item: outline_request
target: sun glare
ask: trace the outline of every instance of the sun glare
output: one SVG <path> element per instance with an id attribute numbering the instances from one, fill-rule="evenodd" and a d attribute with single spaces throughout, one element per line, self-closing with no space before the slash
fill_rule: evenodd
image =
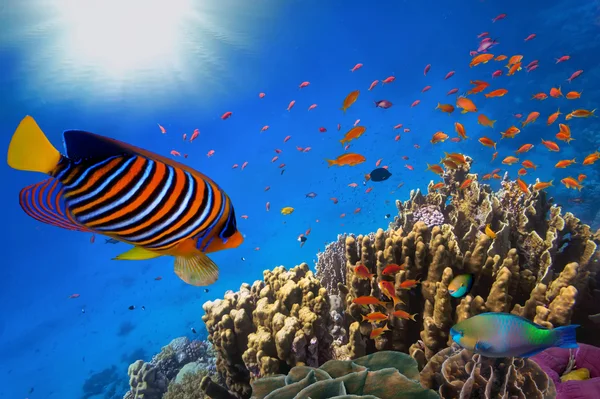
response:
<path id="1" fill-rule="evenodd" d="M 155 69 L 165 64 L 177 63 L 184 32 L 183 28 L 185 19 L 190 17 L 192 11 L 191 0 L 62 0 L 58 10 L 61 16 L 63 46 L 66 58 L 80 62 L 89 68 L 96 69 L 111 78 L 122 78 L 137 71 L 150 68 Z"/>

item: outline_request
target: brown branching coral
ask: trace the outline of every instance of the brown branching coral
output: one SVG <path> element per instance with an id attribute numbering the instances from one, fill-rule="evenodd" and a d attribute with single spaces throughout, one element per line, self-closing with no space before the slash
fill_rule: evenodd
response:
<path id="1" fill-rule="evenodd" d="M 431 182 L 427 196 L 413 190 L 409 201 L 396 203 L 400 213 L 388 231 L 378 230 L 375 235 L 346 237 L 346 283 L 340 292 L 345 293 L 346 317 L 349 332 L 360 332 L 362 339 L 355 337 L 348 343 L 345 351 L 350 357 L 385 349 L 393 349 L 408 352 L 420 359 L 429 359 L 449 343 L 448 330 L 454 323 L 486 311 L 511 312 L 528 318 L 546 327 L 568 324 L 573 320 L 579 323 L 589 323 L 587 316 L 589 307 L 599 308 L 593 300 L 594 280 L 598 266 L 596 249 L 599 239 L 571 213 L 563 214 L 560 207 L 551 204 L 544 192 L 522 193 L 515 183 L 505 180 L 501 191 L 493 192 L 489 186 L 479 184 L 477 176 L 469 173 L 469 158 L 467 163 L 457 170 L 445 175 L 445 187 L 438 191 L 433 191 Z M 391 301 L 387 306 L 388 315 L 395 309 L 421 315 L 418 323 L 391 316 L 388 324 L 392 331 L 373 340 L 367 339 L 374 326 L 362 319 L 370 312 L 382 310 L 378 305 L 362 306 L 352 303 L 359 296 L 373 296 L 386 301 L 379 288 L 380 281 L 393 281 L 396 296 L 403 302 L 392 309 Z M 474 283 L 469 295 L 461 299 L 451 298 L 447 287 L 454 276 L 471 272 L 474 276 Z M 418 220 L 425 206 L 430 211 L 434 206 L 444 217 L 446 224 L 431 226 L 426 221 Z M 392 276 L 384 276 L 381 271 L 389 264 L 404 264 L 404 269 Z M 375 276 L 372 280 L 361 278 L 354 273 L 356 265 L 363 265 Z M 410 290 L 400 289 L 401 283 L 410 279 L 422 279 L 421 287 Z M 494 239 L 483 232 L 487 224 L 496 232 Z M 459 188 L 466 178 L 473 180 L 467 188 Z"/>
<path id="2" fill-rule="evenodd" d="M 556 398 L 556 389 L 553 382 L 535 362 L 529 359 L 521 358 L 503 358 L 499 359 L 485 358 L 454 345 L 439 352 L 432 357 L 420 374 L 420 379 L 422 386 L 437 391 L 442 399 L 456 399 L 460 398 L 483 399 L 517 398 L 521 399 L 532 398 Z"/>
<path id="3" fill-rule="evenodd" d="M 331 323 L 329 311 L 329 299 L 327 291 L 309 269 L 308 265 L 302 264 L 289 270 L 279 267 L 263 273 L 264 280 L 255 282 L 252 286 L 243 283 L 238 292 L 226 292 L 224 299 L 204 304 L 205 314 L 203 318 L 217 354 L 217 369 L 225 378 L 229 390 L 241 397 L 250 397 L 250 381 L 260 377 L 287 372 L 292 367 L 300 365 L 317 366 L 332 358 L 331 344 L 333 340 L 329 330 Z"/>

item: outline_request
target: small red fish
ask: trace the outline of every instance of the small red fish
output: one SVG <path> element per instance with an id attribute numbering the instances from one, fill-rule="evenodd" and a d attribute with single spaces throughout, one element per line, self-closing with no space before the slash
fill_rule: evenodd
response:
<path id="1" fill-rule="evenodd" d="M 563 56 L 562 56 L 556 59 L 556 64 L 563 62 L 564 62 L 570 59 L 570 56 L 566 55 L 565 55 Z"/>
<path id="2" fill-rule="evenodd" d="M 319 130 L 321 133 L 327 132 L 327 129 L 324 127 L 320 127 Z"/>
<path id="3" fill-rule="evenodd" d="M 154 278 L 155 281 L 159 281 L 162 280 L 162 276 L 158 276 Z"/>
<path id="4" fill-rule="evenodd" d="M 199 129 L 195 129 L 193 132 L 193 133 L 190 138 L 190 142 L 193 142 L 199 135 L 200 134 Z"/>
<path id="5" fill-rule="evenodd" d="M 566 80 L 569 81 L 571 84 L 572 80 L 573 80 L 578 77 L 583 73 L 583 70 L 579 70 L 575 72 L 574 72 L 569 79 Z"/>
<path id="6" fill-rule="evenodd" d="M 424 71 L 424 76 L 426 76 L 428 72 L 429 72 L 431 68 L 431 64 L 429 64 L 425 66 Z"/>
<path id="7" fill-rule="evenodd" d="M 428 85 L 426 86 L 422 89 L 422 93 L 423 93 L 431 89 L 431 87 L 432 86 Z"/>
<path id="8" fill-rule="evenodd" d="M 244 219 L 248 219 L 248 215 L 241 215 L 241 218 Z"/>
<path id="9" fill-rule="evenodd" d="M 379 81 L 380 80 L 374 80 L 369 87 L 368 91 L 369 90 L 370 91 L 375 87 L 378 85 Z"/>
<path id="10" fill-rule="evenodd" d="M 362 63 L 358 63 L 349 71 L 354 72 L 363 67 L 363 64 Z"/>
<path id="11" fill-rule="evenodd" d="M 334 204 L 338 204 L 338 199 L 334 197 L 331 197 L 330 199 Z"/>
<path id="12" fill-rule="evenodd" d="M 290 135 L 289 135 L 285 137 L 283 141 L 284 143 L 288 141 L 291 137 Z"/>
<path id="13" fill-rule="evenodd" d="M 396 78 L 394 76 L 390 76 L 388 77 L 382 81 L 382 84 L 388 84 L 394 82 Z"/>
<path id="14" fill-rule="evenodd" d="M 264 190 L 264 192 L 266 192 L 270 190 L 270 186 L 266 186 Z"/>
<path id="15" fill-rule="evenodd" d="M 402 289 L 410 289 L 415 287 L 420 282 L 419 280 L 409 279 L 410 280 L 406 280 L 400 284 L 399 288 Z"/>
<path id="16" fill-rule="evenodd" d="M 416 100 L 411 104 L 411 108 L 417 106 L 420 102 L 420 100 Z"/>
<path id="17" fill-rule="evenodd" d="M 308 111 L 315 109 L 317 106 L 317 104 L 313 104 L 309 106 Z"/>
<path id="18" fill-rule="evenodd" d="M 162 125 L 158 124 L 157 124 L 159 128 L 160 129 L 162 134 L 166 134 L 166 130 Z"/>
<path id="19" fill-rule="evenodd" d="M 299 86 L 299 88 L 304 88 L 310 85 L 310 82 L 306 81 L 302 82 Z"/>
<path id="20" fill-rule="evenodd" d="M 452 89 L 449 91 L 448 91 L 447 95 L 451 95 L 456 93 L 458 92 L 458 88 L 454 88 Z"/>
<path id="21" fill-rule="evenodd" d="M 266 94 L 264 92 L 260 92 L 262 93 L 259 93 L 259 98 L 261 98 L 261 99 L 265 97 Z"/>
<path id="22" fill-rule="evenodd" d="M 382 274 L 385 275 L 392 275 L 396 273 L 401 270 L 404 270 L 404 265 L 390 264 L 383 269 Z"/>
<path id="23" fill-rule="evenodd" d="M 535 37 L 536 39 L 536 34 L 531 34 L 527 36 L 524 40 L 525 41 L 529 41 L 534 39 Z"/>
<path id="24" fill-rule="evenodd" d="M 444 79 L 445 80 L 449 79 L 450 77 L 454 76 L 455 72 L 456 71 L 451 71 L 447 73 Z"/>
<path id="25" fill-rule="evenodd" d="M 223 120 L 225 120 L 231 117 L 232 116 L 232 112 L 230 111 L 226 112 L 221 116 L 222 121 Z"/>
<path id="26" fill-rule="evenodd" d="M 72 299 L 79 298 L 80 296 L 80 294 L 77 293 L 69 295 L 69 297 L 67 298 Z"/>
<path id="27" fill-rule="evenodd" d="M 172 150 L 170 153 L 171 155 L 176 156 L 181 156 L 181 154 L 177 151 L 176 150 Z"/>
<path id="28" fill-rule="evenodd" d="M 289 104 L 287 108 L 287 111 L 290 111 L 294 106 L 296 102 L 295 100 L 292 100 Z"/>
<path id="29" fill-rule="evenodd" d="M 360 264 L 354 267 L 354 272 L 356 276 L 360 279 L 369 279 L 374 278 L 375 274 L 369 272 L 369 271 L 365 265 Z"/>
<path id="30" fill-rule="evenodd" d="M 212 149 L 208 151 L 207 156 L 208 157 L 210 158 L 211 157 L 215 154 L 215 150 L 212 150 Z"/>
<path id="31" fill-rule="evenodd" d="M 414 169 L 414 167 L 408 164 L 405 164 L 405 166 L 408 170 L 413 171 Z"/>
<path id="32" fill-rule="evenodd" d="M 270 202 L 266 202 L 265 207 L 267 212 L 271 211 L 270 210 Z"/>
<path id="33" fill-rule="evenodd" d="M 247 165 L 248 165 L 248 161 L 246 161 L 242 164 L 241 169 L 242 170 L 244 170 Z"/>
<path id="34" fill-rule="evenodd" d="M 494 23 L 498 21 L 506 18 L 507 14 L 503 13 L 501 14 L 500 14 L 493 19 L 492 20 L 493 24 Z"/>

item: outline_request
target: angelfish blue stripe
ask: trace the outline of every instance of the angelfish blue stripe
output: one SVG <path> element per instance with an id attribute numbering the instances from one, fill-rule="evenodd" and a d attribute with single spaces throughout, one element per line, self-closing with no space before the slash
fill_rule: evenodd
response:
<path id="1" fill-rule="evenodd" d="M 190 173 L 186 171 L 185 174 L 185 178 L 189 181 L 188 189 L 185 195 L 184 200 L 180 203 L 179 207 L 176 212 L 171 215 L 167 220 L 160 224 L 156 226 L 152 229 L 144 233 L 131 237 L 127 237 L 128 240 L 134 242 L 141 241 L 158 234 L 167 227 L 173 223 L 176 219 L 180 217 L 188 205 L 192 197 L 193 192 L 195 187 L 195 181 L 192 177 Z M 152 247 L 157 245 L 153 244 Z"/>
<path id="2" fill-rule="evenodd" d="M 148 159 L 146 162 L 146 166 L 144 172 L 142 176 L 137 183 L 126 195 L 122 196 L 117 200 L 110 203 L 95 211 L 85 215 L 79 216 L 78 219 L 79 221 L 84 222 L 92 218 L 96 218 L 96 217 L 113 209 L 116 207 L 121 205 L 127 201 L 139 191 L 141 187 L 145 184 L 150 175 L 154 165 L 154 161 Z"/>
<path id="3" fill-rule="evenodd" d="M 107 159 L 92 166 L 85 170 L 77 180 L 71 184 L 65 186 L 66 190 L 70 190 L 74 188 L 80 184 L 88 175 L 89 174 L 93 172 L 112 161 L 114 159 L 118 157 L 114 156 L 113 157 L 107 158 Z"/>
<path id="4" fill-rule="evenodd" d="M 221 191 L 220 190 L 221 198 L 221 206 L 219 212 L 219 214 L 213 220 L 210 226 L 205 230 L 205 234 L 202 235 L 206 237 L 206 234 L 210 234 L 213 230 L 221 218 L 225 209 L 226 199 L 223 192 Z M 208 247 L 213 240 L 214 236 L 200 249 L 204 253 Z"/>
<path id="5" fill-rule="evenodd" d="M 159 194 L 152 203 L 148 205 L 148 207 L 139 213 L 129 220 L 124 221 L 119 223 L 103 227 L 102 228 L 98 227 L 94 228 L 100 231 L 105 231 L 116 230 L 128 227 L 137 223 L 145 217 L 157 207 L 162 199 L 164 198 L 169 188 L 173 182 L 174 174 L 174 169 L 167 165 L 168 175 L 167 181 L 163 188 Z"/>
<path id="6" fill-rule="evenodd" d="M 226 222 L 221 230 L 221 232 L 219 235 L 219 236 L 226 244 L 227 238 L 224 237 L 224 232 L 225 234 L 226 229 L 230 224 L 232 221 L 232 217 L 233 219 L 234 212 L 230 209 Z M 230 207 L 231 209 L 231 204 Z"/>
<path id="7" fill-rule="evenodd" d="M 130 165 L 136 160 L 133 157 L 128 160 L 111 174 L 105 180 L 100 186 L 93 191 L 82 196 L 76 196 L 70 200 L 70 205 L 72 206 L 89 199 L 94 197 L 100 193 L 103 190 L 125 170 Z"/>
<path id="8" fill-rule="evenodd" d="M 65 168 L 58 174 L 57 173 L 56 179 L 58 179 L 60 181 L 65 174 L 72 168 L 72 163 L 69 162 Z"/>
<path id="9" fill-rule="evenodd" d="M 168 239 L 152 245 L 152 247 L 163 246 L 167 246 L 174 243 L 182 238 L 187 236 L 200 227 L 206 220 L 212 209 L 214 205 L 214 194 L 211 185 L 205 182 L 205 186 L 207 189 L 208 195 L 206 205 L 203 210 L 201 215 L 197 217 L 196 221 L 192 224 L 186 229 L 173 236 Z M 203 193 L 199 193 L 199 195 L 203 195 Z"/>

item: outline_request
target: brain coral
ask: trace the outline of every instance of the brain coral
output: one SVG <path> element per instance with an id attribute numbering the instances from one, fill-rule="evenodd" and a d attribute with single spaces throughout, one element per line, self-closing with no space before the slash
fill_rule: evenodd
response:
<path id="1" fill-rule="evenodd" d="M 415 360 L 409 356 L 399 352 L 384 351 L 350 361 L 330 360 L 318 368 L 303 366 L 297 366 L 292 368 L 287 375 L 279 375 L 261 378 L 252 383 L 252 394 L 251 399 L 335 399 L 434 399 L 439 397 L 434 391 L 421 387 L 418 380 L 419 374 Z M 205 380 L 202 385 L 204 390 L 212 392 L 213 399 L 232 399 L 226 392 L 217 390 L 213 382 Z"/>

